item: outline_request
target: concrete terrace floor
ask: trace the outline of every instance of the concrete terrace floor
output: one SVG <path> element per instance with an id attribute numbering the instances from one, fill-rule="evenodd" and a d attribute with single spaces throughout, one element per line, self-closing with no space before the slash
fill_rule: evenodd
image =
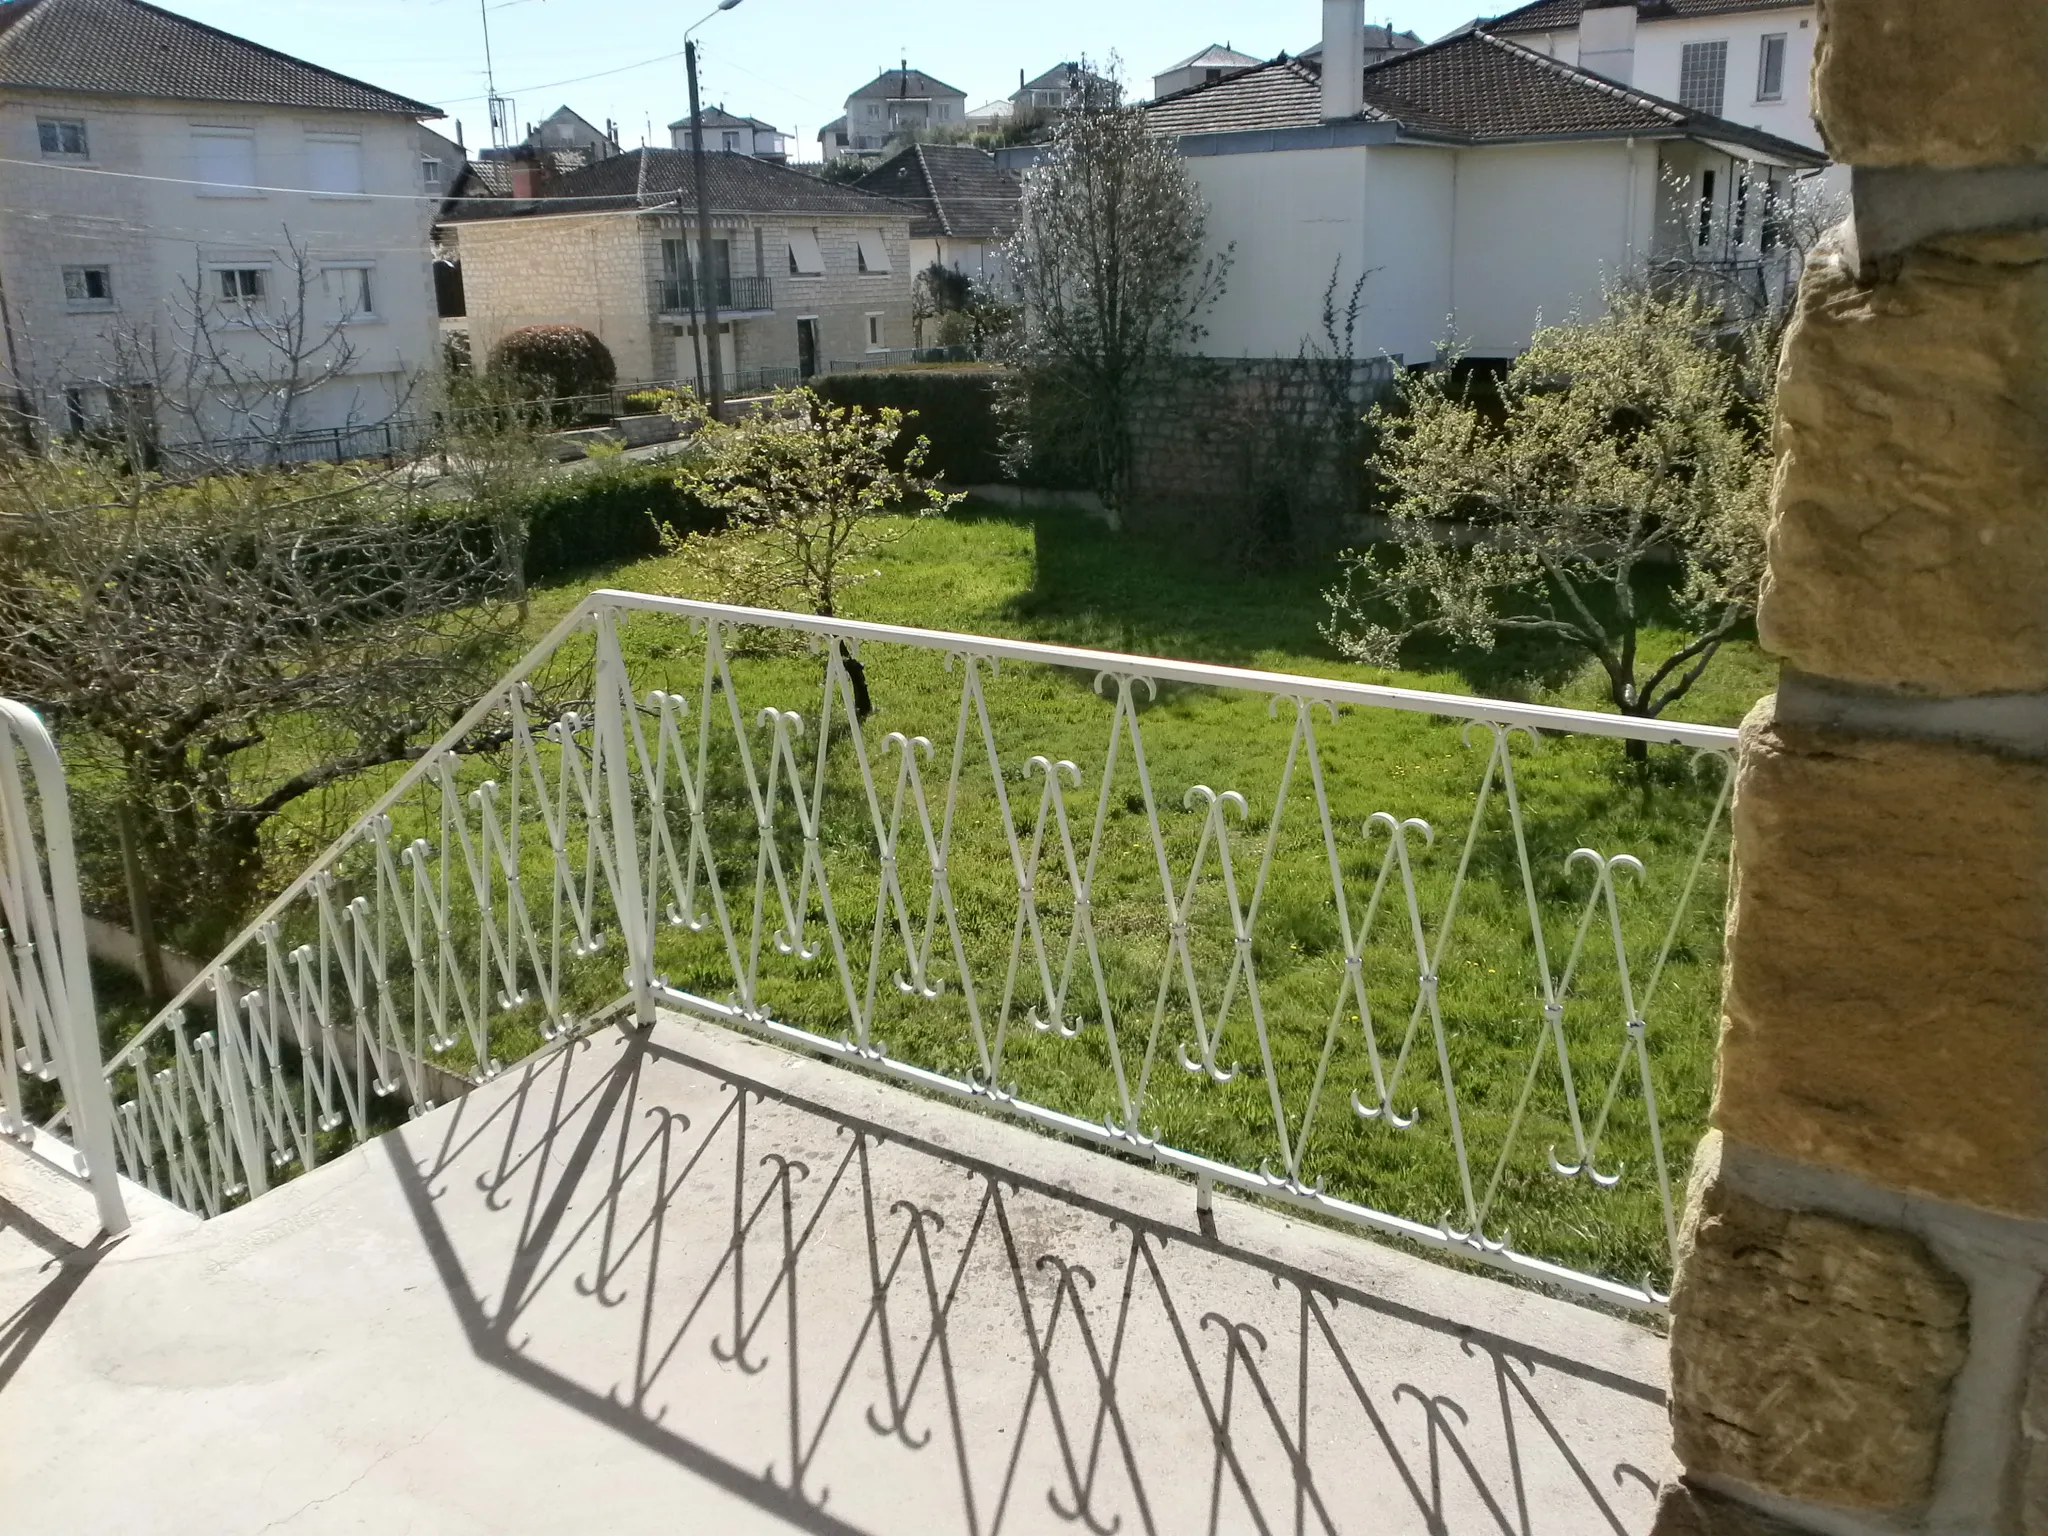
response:
<path id="1" fill-rule="evenodd" d="M 1188 1185 L 706 1026 L 667 1017 L 646 1037 L 603 1031 L 211 1224 L 141 1197 L 137 1228 L 119 1243 L 95 1243 L 83 1194 L 15 1148 L 0 1148 L 0 1530 L 96 1533 L 864 1532 L 873 1536 L 1020 1533 L 1636 1533 L 1646 1531 L 1667 1455 L 1663 1343 L 1645 1329 L 1226 1199 L 1199 1225 Z"/>

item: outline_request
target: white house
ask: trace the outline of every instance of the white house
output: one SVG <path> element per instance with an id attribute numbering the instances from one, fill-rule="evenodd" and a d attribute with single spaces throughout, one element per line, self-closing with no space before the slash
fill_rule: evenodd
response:
<path id="1" fill-rule="evenodd" d="M 720 107 L 705 106 L 702 113 L 704 144 L 707 151 L 735 154 L 782 163 L 788 161 L 788 138 L 773 125 L 758 119 L 733 114 Z M 669 125 L 672 148 L 692 149 L 691 120 L 685 117 Z"/>
<path id="2" fill-rule="evenodd" d="M 1018 227 L 1021 204 L 1021 182 L 1016 173 L 1002 168 L 992 154 L 972 146 L 915 144 L 903 149 L 852 184 L 859 190 L 895 199 L 914 211 L 910 227 L 911 269 L 918 274 L 938 264 L 987 285 L 1000 281 L 1003 247 Z"/>
<path id="3" fill-rule="evenodd" d="M 1263 60 L 1238 52 L 1227 45 L 1213 45 L 1190 56 L 1157 75 L 1153 78 L 1153 97 L 1158 99 L 1186 90 L 1219 83 L 1226 75 L 1259 65 Z"/>
<path id="4" fill-rule="evenodd" d="M 1486 31 L 1657 97 L 1818 149 L 1823 145 L 1812 114 L 1811 81 L 1818 22 L 1813 0 L 1539 0 L 1483 25 Z"/>
<path id="5" fill-rule="evenodd" d="M 1211 244 L 1235 247 L 1226 293 L 1208 317 L 1204 352 L 1221 357 L 1288 357 L 1322 334 L 1321 305 L 1333 275 L 1343 292 L 1367 273 L 1358 355 L 1427 363 L 1451 337 L 1472 356 L 1510 357 L 1525 348 L 1539 323 L 1601 308 L 1606 284 L 1676 262 L 1765 293 L 1786 283 L 1782 214 L 1788 177 L 1826 163 L 1811 146 L 1660 99 L 1479 29 L 1366 66 L 1362 0 L 1325 0 L 1324 62 L 1282 58 L 1148 108 L 1154 131 L 1173 136 L 1208 204 Z"/>
<path id="6" fill-rule="evenodd" d="M 454 167 L 419 126 L 438 110 L 131 0 L 19 0 L 0 8 L 0 288 L 5 297 L 8 392 L 57 431 L 93 428 L 115 417 L 164 440 L 320 431 L 387 420 L 440 359 L 428 233 Z M 277 341 L 299 315 L 308 354 L 296 369 L 281 359 Z M 318 387 L 294 393 L 292 378 Z"/>
<path id="7" fill-rule="evenodd" d="M 885 71 L 847 98 L 845 116 L 827 125 L 818 134 L 824 160 L 829 163 L 844 156 L 875 157 L 930 129 L 963 126 L 967 116 L 967 94 L 910 66 L 906 63 L 901 69 Z"/>

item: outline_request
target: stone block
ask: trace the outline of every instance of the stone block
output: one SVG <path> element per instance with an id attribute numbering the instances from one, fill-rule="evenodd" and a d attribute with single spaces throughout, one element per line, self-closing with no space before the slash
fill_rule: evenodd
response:
<path id="1" fill-rule="evenodd" d="M 2022 1410 L 2020 1528 L 2024 1536 L 2048 1536 L 2048 1287 L 2044 1289 L 2036 1310 L 2029 1351 L 2029 1372 Z"/>
<path id="2" fill-rule="evenodd" d="M 1793 1529 L 1742 1505 L 1678 1483 L 1664 1489 L 1650 1536 L 1797 1536 Z"/>
<path id="3" fill-rule="evenodd" d="M 2020 164 L 2048 158 L 2048 9 L 2027 0 L 1820 0 L 1820 34 L 1815 67 L 1815 113 L 1833 157 L 1856 166 L 1971 166 Z"/>
<path id="4" fill-rule="evenodd" d="M 1858 684 L 1942 697 L 2048 690 L 2048 234 L 1951 237 L 1916 249 L 1870 281 L 1861 281 L 1840 253 L 1824 252 L 1810 262 L 1781 378 L 1778 477 L 1770 540 L 1771 569 L 1758 622 L 1764 645 L 1805 672 Z"/>
<path id="5" fill-rule="evenodd" d="M 1745 724 L 1734 817 L 1737 872 L 1731 907 L 1724 1028 L 1713 1123 L 1732 1137 L 1796 1160 L 1849 1171 L 1876 1183 L 2022 1217 L 2048 1217 L 2048 766 L 1960 746 L 1870 738 L 1779 721 L 1769 700 Z"/>
<path id="6" fill-rule="evenodd" d="M 1677 1450 L 1689 1476 L 1729 1479 L 1768 1494 L 1842 1509 L 1899 1512 L 1923 1505 L 1933 1492 L 1951 1387 L 1968 1351 L 1968 1289 L 1913 1236 L 1818 1213 L 1771 1208 L 1730 1189 L 1721 1178 L 1717 1140 L 1710 1138 L 1696 1169 L 1672 1310 L 1673 1423 Z"/>

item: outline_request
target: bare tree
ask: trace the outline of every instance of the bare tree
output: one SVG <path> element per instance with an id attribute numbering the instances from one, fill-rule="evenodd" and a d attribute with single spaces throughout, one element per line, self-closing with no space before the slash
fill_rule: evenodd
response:
<path id="1" fill-rule="evenodd" d="M 1017 381 L 1025 401 L 1029 448 L 1035 455 L 1054 445 L 1082 459 L 1098 491 L 1113 508 L 1127 505 L 1131 484 L 1134 420 L 1144 401 L 1166 385 L 1177 360 L 1203 337 L 1202 318 L 1223 292 L 1233 250 L 1205 257 L 1206 209 L 1172 144 L 1149 131 L 1144 113 L 1091 93 L 1086 103 L 1058 118 L 1046 158 L 1025 175 L 1021 228 L 1010 246 L 1008 263 L 1024 313 L 1016 347 Z"/>
<path id="2" fill-rule="evenodd" d="M 1430 633 L 1486 650 L 1504 636 L 1530 636 L 1576 647 L 1601 668 L 1617 711 L 1654 718 L 1686 696 L 1721 648 L 1754 616 L 1762 574 L 1771 464 L 1768 440 L 1772 398 L 1748 390 L 1743 359 L 1719 342 L 1719 318 L 1699 300 L 1621 291 L 1599 320 L 1546 328 L 1507 373 L 1499 417 L 1472 400 L 1449 369 L 1409 378 L 1397 409 L 1374 412 L 1383 439 L 1376 466 L 1395 492 L 1392 546 L 1347 555 L 1325 633 L 1348 657 L 1395 666 L 1405 640 Z M 1677 606 L 1690 631 L 1672 655 L 1650 664 L 1640 655 L 1641 574 L 1660 564 L 1678 572 Z"/>

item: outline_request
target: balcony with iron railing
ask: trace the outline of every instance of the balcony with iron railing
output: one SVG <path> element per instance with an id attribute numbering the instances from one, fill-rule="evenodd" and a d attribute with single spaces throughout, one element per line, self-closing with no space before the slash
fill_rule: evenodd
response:
<path id="1" fill-rule="evenodd" d="M 1226 1497 L 1266 1524 L 1302 1500 L 1333 1530 L 1398 1503 L 1433 1530 L 1487 1529 L 1485 1509 L 1540 1508 L 1562 1529 L 1646 1530 L 1663 1427 L 1655 1335 L 1589 1311 L 1286 1222 L 1286 1210 L 1642 1316 L 1661 1312 L 1677 1245 L 1677 1188 L 1705 1106 L 1695 1067 L 1712 1050 L 1732 731 L 605 591 L 583 602 L 148 1025 L 99 1059 L 58 969 L 14 966 L 0 1046 L 54 1084 L 37 1098 L 5 1075 L 7 1127 L 131 1205 L 279 1235 L 260 1262 L 324 1328 L 356 1399 L 435 1400 L 455 1372 L 499 1415 L 515 1386 L 783 1514 L 831 1498 L 865 1530 L 979 1530 L 1019 1475 L 981 1464 L 1014 1453 L 1093 1529 L 1207 1530 Z M 108 1277 L 139 1316 L 204 1306 L 229 1245 Z M 1644 742 L 1677 822 L 1589 821 L 1621 741 Z M 468 1329 L 459 1365 L 432 1326 L 381 1348 L 402 1285 L 445 1291 Z M 300 1397 L 263 1420 L 313 1460 L 339 1430 Z M 6 798 L 10 894 L 35 887 L 31 800 Z M 275 1307 L 238 1299 L 233 1354 L 255 1376 Z M 42 1390 L 97 1424 L 116 1400 L 59 1371 Z M 1451 1423 L 1469 1451 L 1452 1496 L 1425 1493 Z M 1189 731 L 1192 699 L 1233 712 L 1227 744 Z M 362 1244 L 419 1260 L 363 1271 Z M 1361 770 L 1372 815 L 1338 813 Z M 8 933 L 44 931 L 14 898 Z M 861 718 L 853 663 L 882 708 Z M 457 756 L 481 731 L 503 748 Z"/>
<path id="2" fill-rule="evenodd" d="M 772 314 L 775 308 L 773 279 L 765 277 L 733 276 L 714 280 L 709 287 L 722 318 L 743 318 L 751 315 Z M 701 297 L 696 279 L 686 276 L 657 278 L 652 285 L 651 308 L 661 318 L 693 318 L 701 312 Z"/>

